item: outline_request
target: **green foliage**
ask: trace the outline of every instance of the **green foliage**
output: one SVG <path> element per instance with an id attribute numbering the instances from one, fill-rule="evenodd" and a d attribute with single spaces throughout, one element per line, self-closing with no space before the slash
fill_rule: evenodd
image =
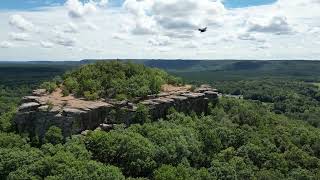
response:
<path id="1" fill-rule="evenodd" d="M 311 65 L 315 69 L 317 62 L 293 62 L 286 64 L 286 70 L 281 75 L 275 71 L 283 62 L 270 62 L 263 66 L 258 62 L 249 62 L 239 63 L 232 61 L 228 62 L 212 62 L 215 66 L 206 67 L 212 63 L 200 62 L 200 68 L 216 68 L 217 71 L 203 72 L 196 72 L 195 64 L 191 61 L 193 73 L 187 73 L 190 77 L 203 80 L 224 79 L 237 79 L 258 78 L 254 76 L 272 75 L 286 77 L 290 74 L 290 78 L 278 80 L 274 79 L 214 82 L 214 86 L 223 92 L 238 95 L 243 95 L 245 100 L 222 98 L 218 102 L 211 105 L 209 109 L 209 114 L 200 116 L 193 114 L 189 116 L 172 110 L 167 118 L 154 122 L 149 122 L 147 110 L 143 107 L 139 107 L 136 124 L 128 128 L 118 126 L 113 132 L 91 132 L 87 137 L 75 136 L 63 144 L 62 131 L 54 127 L 46 134 L 46 142 L 52 142 L 43 145 L 39 148 L 29 147 L 35 143 L 12 133 L 14 129 L 11 123 L 16 107 L 22 96 L 30 93 L 30 87 L 34 87 L 41 81 L 46 81 L 62 72 L 61 68 L 50 68 L 43 72 L 43 67 L 38 67 L 29 72 L 29 67 L 25 68 L 20 72 L 22 77 L 16 78 L 16 69 L 14 75 L 9 78 L 8 67 L 0 69 L 0 82 L 6 86 L 0 86 L 0 179 L 125 179 L 124 173 L 128 179 L 254 179 L 262 180 L 293 179 L 320 179 L 320 130 L 314 127 L 319 127 L 319 88 L 312 83 L 297 81 L 291 78 L 315 79 L 320 76 L 312 76 L 320 72 L 299 70 Z M 66 95 L 70 93 L 81 96 L 86 92 L 97 97 L 115 97 L 120 100 L 159 92 L 160 86 L 164 83 L 183 83 L 162 71 L 146 68 L 140 65 L 133 65 L 129 63 L 111 62 L 85 66 L 64 76 L 62 88 Z M 55 77 L 54 83 L 59 86 L 62 80 Z M 248 70 L 259 69 L 259 71 L 248 72 Z M 275 68 L 267 70 L 270 64 Z M 185 65 L 178 63 L 177 68 Z M 124 112 L 115 112 L 115 116 Z M 298 69 L 300 74 L 294 75 Z M 31 85 L 23 86 L 26 82 Z"/>
<path id="2" fill-rule="evenodd" d="M 57 86 L 58 87 L 56 83 L 54 82 L 45 82 L 41 84 L 40 87 L 40 88 L 45 89 L 50 93 L 51 93 L 56 90 Z"/>
<path id="3" fill-rule="evenodd" d="M 27 144 L 26 140 L 22 138 L 18 135 L 11 133 L 4 133 L 0 132 L 0 148 L 7 148 L 22 147 L 26 145 L 27 145 Z"/>
<path id="4" fill-rule="evenodd" d="M 52 156 L 47 156 L 36 162 L 28 166 L 23 167 L 14 172 L 9 174 L 8 179 L 21 179 L 27 177 L 34 179 L 34 178 L 38 179 L 42 178 L 51 179 L 72 179 L 70 180 L 82 179 L 91 180 L 89 179 L 112 180 L 123 180 L 125 179 L 120 170 L 113 166 L 104 166 L 103 164 L 93 161 L 88 160 L 86 161 L 82 161 L 75 158 L 72 153 L 66 152 L 59 152 Z"/>
<path id="5" fill-rule="evenodd" d="M 209 173 L 208 170 L 207 170 L 203 168 L 199 170 L 189 167 L 185 167 L 185 166 L 181 164 L 176 167 L 169 165 L 164 165 L 162 166 L 154 172 L 154 179 L 157 180 L 210 180 L 217 179 Z"/>
<path id="6" fill-rule="evenodd" d="M 93 100 L 101 97 L 120 98 L 127 97 L 125 98 L 142 97 L 158 93 L 164 83 L 170 83 L 175 84 L 179 82 L 173 77 L 169 76 L 166 72 L 156 69 L 148 68 L 142 65 L 127 63 L 116 61 L 110 61 L 108 62 L 100 62 L 93 64 L 85 65 L 78 69 L 64 75 L 64 88 L 66 92 L 73 93 L 79 96 L 83 96 L 88 99 Z"/>
<path id="7" fill-rule="evenodd" d="M 50 143 L 55 145 L 56 144 L 63 143 L 63 139 L 62 130 L 59 128 L 55 126 L 51 126 L 47 131 L 45 134 L 44 139 L 44 140 L 46 143 Z"/>
<path id="8" fill-rule="evenodd" d="M 14 148 L 0 148 L 0 179 L 6 179 L 6 178 L 9 174 L 26 165 L 32 164 L 33 162 L 38 160 L 42 158 L 42 153 L 38 150 L 37 149 L 29 148 L 25 149 L 21 147 L 16 147 Z"/>
<path id="9" fill-rule="evenodd" d="M 320 93 L 320 89 L 312 83 L 303 82 L 299 81 L 279 80 L 256 80 L 254 81 L 239 81 L 217 82 L 216 85 L 223 93 L 228 93 L 236 95 L 240 94 L 244 96 L 245 99 L 256 100 L 268 104 L 268 108 L 272 111 L 278 114 L 283 114 L 290 118 L 294 119 L 307 121 L 307 122 L 316 127 L 320 127 L 320 112 L 319 108 L 320 104 L 320 99 L 318 98 Z"/>
<path id="10" fill-rule="evenodd" d="M 27 142 L 19 140 L 18 135 L 9 134 L 5 135 L 1 136 L 0 161 L 0 179 L 75 179 L 97 179 L 124 180 L 125 178 L 117 167 L 102 164 L 91 160 L 91 153 L 87 151 L 85 146 L 81 138 L 74 138 L 66 142 L 64 145 L 60 144 L 56 145 L 48 144 L 43 145 L 40 149 L 32 148 L 25 143 Z M 3 143 L 2 137 L 4 137 L 7 142 Z"/>
<path id="11" fill-rule="evenodd" d="M 15 107 L 14 109 L 13 107 L 12 109 L 7 112 L 6 112 L 2 114 L 0 114 L 0 131 L 6 132 L 10 132 L 14 130 L 12 121 L 15 115 L 16 111 Z"/>
<path id="12" fill-rule="evenodd" d="M 139 134 L 131 132 L 123 131 L 112 131 L 108 133 L 104 132 L 94 132 L 90 134 L 87 138 L 87 147 L 93 154 L 94 159 L 107 164 L 113 164 L 123 169 L 124 174 L 134 176 L 134 177 L 141 176 L 147 176 L 152 173 L 152 171 L 155 167 L 155 161 L 153 160 L 155 155 L 155 147 L 150 141 Z"/>
<path id="13" fill-rule="evenodd" d="M 135 116 L 132 123 L 136 123 L 143 124 L 149 122 L 151 122 L 150 114 L 149 110 L 146 106 L 142 104 L 138 104 L 136 111 Z"/>
<path id="14" fill-rule="evenodd" d="M 85 91 L 84 93 L 84 97 L 88 100 L 97 100 L 98 98 L 99 97 L 97 92 L 93 92 L 93 93 L 89 91 Z"/>

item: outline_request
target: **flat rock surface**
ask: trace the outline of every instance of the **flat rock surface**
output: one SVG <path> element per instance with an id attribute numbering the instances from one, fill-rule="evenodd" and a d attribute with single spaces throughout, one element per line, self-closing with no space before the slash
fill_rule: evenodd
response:
<path id="1" fill-rule="evenodd" d="M 97 101 L 87 101 L 81 98 L 77 98 L 71 95 L 63 97 L 65 96 L 62 95 L 62 90 L 61 89 L 57 89 L 57 90 L 50 94 L 44 96 L 40 96 L 39 100 L 38 101 L 42 104 L 51 104 L 55 107 L 66 108 L 78 109 L 82 110 L 86 110 L 95 109 L 101 107 L 111 107 L 112 105 L 101 100 Z"/>

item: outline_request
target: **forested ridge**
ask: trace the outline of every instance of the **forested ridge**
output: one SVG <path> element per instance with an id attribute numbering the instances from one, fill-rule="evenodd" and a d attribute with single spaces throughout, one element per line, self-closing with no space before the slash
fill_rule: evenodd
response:
<path id="1" fill-rule="evenodd" d="M 315 180 L 320 178 L 320 170 L 319 89 L 317 81 L 286 78 L 276 79 L 271 78 L 255 79 L 244 78 L 240 81 L 231 79 L 206 81 L 226 94 L 242 95 L 245 99 L 222 98 L 215 104 L 211 104 L 208 114 L 197 115 L 192 112 L 185 114 L 177 112 L 172 108 L 166 118 L 142 124 L 136 124 L 126 128 L 120 124 L 111 132 L 93 131 L 89 132 L 87 136 L 77 135 L 67 139 L 63 138 L 60 129 L 53 126 L 47 132 L 41 144 L 37 141 L 32 140 L 25 134 L 17 134 L 12 121 L 15 110 L 22 96 L 30 93 L 32 88 L 38 86 L 44 81 L 51 82 L 55 75 L 60 75 L 62 80 L 69 77 L 69 72 L 65 77 L 59 73 L 50 75 L 38 81 L 34 79 L 27 84 L 23 83 L 15 85 L 9 78 L 10 84 L 3 83 L 0 92 L 0 179 L 154 179 L 159 180 L 192 179 L 259 179 L 263 180 L 286 179 L 290 180 L 299 179 Z M 20 82 L 27 80 L 31 76 L 21 77 Z M 3 77 L 2 82 L 7 81 Z M 54 82 L 60 79 L 56 78 Z"/>
<path id="2" fill-rule="evenodd" d="M 89 100 L 95 100 L 99 98 L 115 98 L 120 100 L 131 99 L 137 97 L 144 97 L 151 94 L 156 94 L 160 92 L 162 84 L 180 84 L 182 81 L 178 78 L 168 74 L 162 70 L 154 68 L 149 68 L 143 65 L 129 62 L 111 61 L 103 61 L 92 64 L 84 65 L 78 69 L 66 73 L 60 78 L 55 78 L 53 81 L 45 82 L 40 86 L 51 92 L 55 90 L 59 85 L 63 90 L 64 95 L 68 95 L 71 93 L 80 97 L 84 97 Z"/>

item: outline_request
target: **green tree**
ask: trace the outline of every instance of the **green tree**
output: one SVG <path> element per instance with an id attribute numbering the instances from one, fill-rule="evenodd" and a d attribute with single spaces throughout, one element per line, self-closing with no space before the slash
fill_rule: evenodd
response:
<path id="1" fill-rule="evenodd" d="M 59 128 L 55 126 L 51 126 L 47 131 L 45 134 L 44 139 L 45 142 L 47 143 L 56 144 L 63 143 L 63 139 L 64 139 L 62 134 L 62 130 Z"/>
<path id="2" fill-rule="evenodd" d="M 132 124 L 133 123 L 137 123 L 142 124 L 149 122 L 151 122 L 150 111 L 146 106 L 142 104 L 138 104 L 137 107 L 133 120 Z"/>
<path id="3" fill-rule="evenodd" d="M 135 177 L 142 176 L 147 176 L 152 173 L 152 171 L 155 167 L 156 164 L 154 160 L 155 154 L 155 147 L 150 141 L 139 134 L 131 132 L 123 131 L 112 131 L 108 133 L 99 131 L 91 133 L 88 137 L 86 143 L 87 147 L 93 154 L 94 159 L 107 164 L 112 164 L 117 166 L 123 169 L 124 174 Z"/>

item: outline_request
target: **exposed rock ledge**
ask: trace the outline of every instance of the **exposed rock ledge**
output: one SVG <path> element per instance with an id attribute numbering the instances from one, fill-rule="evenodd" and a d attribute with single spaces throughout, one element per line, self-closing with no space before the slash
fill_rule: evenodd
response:
<path id="1" fill-rule="evenodd" d="M 21 133 L 28 133 L 32 136 L 37 135 L 42 138 L 48 128 L 53 125 L 60 127 L 62 129 L 64 136 L 69 136 L 73 134 L 78 134 L 86 130 L 92 130 L 99 128 L 106 130 L 112 129 L 114 124 L 124 123 L 128 125 L 130 124 L 137 108 L 136 106 L 137 102 L 132 103 L 127 101 L 119 102 L 112 100 L 108 100 L 102 99 L 98 101 L 88 101 L 71 96 L 63 97 L 60 89 L 48 95 L 45 90 L 39 89 L 34 91 L 32 96 L 27 96 L 23 98 L 22 103 L 15 118 L 15 122 L 18 130 Z M 179 111 L 185 112 L 189 112 L 193 111 L 197 113 L 206 112 L 210 101 L 216 100 L 218 96 L 217 90 L 207 86 L 202 86 L 191 93 L 189 86 L 179 87 L 174 87 L 170 86 L 163 89 L 165 90 L 157 95 L 151 96 L 146 99 L 140 100 L 138 102 L 144 104 L 150 109 L 150 113 L 153 119 L 162 118 L 166 116 L 168 109 L 172 107 Z"/>

